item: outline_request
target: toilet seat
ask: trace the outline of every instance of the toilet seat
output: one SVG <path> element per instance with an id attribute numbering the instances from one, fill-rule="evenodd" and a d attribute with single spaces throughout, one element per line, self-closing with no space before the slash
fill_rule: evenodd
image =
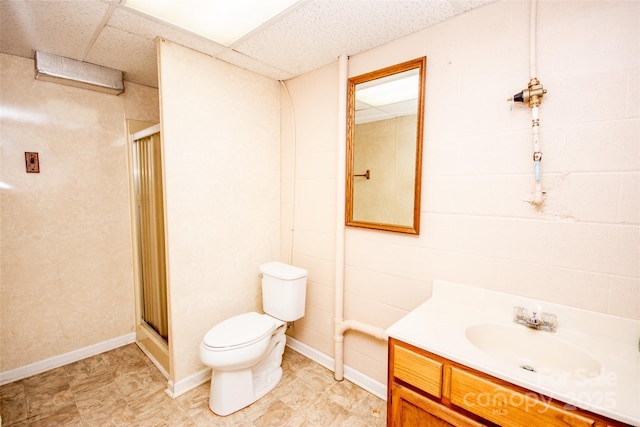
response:
<path id="1" fill-rule="evenodd" d="M 227 319 L 210 329 L 205 336 L 203 340 L 203 344 L 209 351 L 227 351 L 243 347 L 248 346 L 263 339 L 268 336 L 271 336 L 277 325 L 275 319 L 267 315 L 260 314 L 255 312 L 248 312 Z"/>

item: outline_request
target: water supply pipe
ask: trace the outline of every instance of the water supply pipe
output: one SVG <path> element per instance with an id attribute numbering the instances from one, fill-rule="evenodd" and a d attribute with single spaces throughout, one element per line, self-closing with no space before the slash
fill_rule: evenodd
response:
<path id="1" fill-rule="evenodd" d="M 541 178 L 541 168 L 542 153 L 540 150 L 539 125 L 540 125 L 539 114 L 539 108 L 542 98 L 547 91 L 542 85 L 537 77 L 537 35 L 536 31 L 537 23 L 537 0 L 531 0 L 530 7 L 530 45 L 529 49 L 530 65 L 530 80 L 527 88 L 508 99 L 509 101 L 527 103 L 531 109 L 532 119 L 532 133 L 533 153 L 535 184 L 535 188 L 532 199 L 527 200 L 530 204 L 539 205 L 543 202 L 543 197 L 544 193 L 542 189 Z"/>
<path id="2" fill-rule="evenodd" d="M 346 165 L 346 128 L 347 104 L 348 57 L 342 54 L 339 58 L 338 89 L 338 130 L 336 192 L 337 196 L 336 219 L 335 279 L 334 314 L 334 378 L 339 381 L 343 380 L 344 366 L 343 367 L 343 349 L 344 331 L 339 330 L 344 321 L 344 264 L 345 242 L 345 227 L 344 218 L 346 190 L 346 171 L 344 165 Z"/>
<path id="3" fill-rule="evenodd" d="M 295 113 L 290 93 L 286 84 L 283 80 L 280 80 L 281 85 L 287 97 L 289 105 L 291 117 L 292 127 L 292 196 L 290 216 L 291 216 L 291 226 L 289 238 L 288 261 L 289 264 L 293 265 L 293 244 L 295 228 L 295 212 L 296 190 L 296 151 L 297 147 L 296 130 L 296 124 Z"/>
<path id="4" fill-rule="evenodd" d="M 344 320 L 344 286 L 345 230 L 344 215 L 345 211 L 346 173 L 344 165 L 346 165 L 346 136 L 348 61 L 347 55 L 340 55 L 339 60 L 338 94 L 338 134 L 336 190 L 337 197 L 336 208 L 336 239 L 335 262 L 335 290 L 334 339 L 334 378 L 338 381 L 344 380 L 344 335 L 346 331 L 351 330 L 358 331 L 382 340 L 387 340 L 388 336 L 383 328 L 372 326 L 356 320 Z"/>

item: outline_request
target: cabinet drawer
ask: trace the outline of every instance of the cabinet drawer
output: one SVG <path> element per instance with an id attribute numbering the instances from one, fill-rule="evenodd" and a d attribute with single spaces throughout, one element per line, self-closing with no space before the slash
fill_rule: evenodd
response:
<path id="1" fill-rule="evenodd" d="M 503 426 L 526 426 L 565 427 L 569 426 L 584 427 L 595 425 L 595 420 L 561 408 L 544 401 L 534 392 L 524 393 L 512 390 L 460 369 L 452 366 L 451 373 L 451 396 L 450 400 L 452 404 L 465 409 L 485 419 Z"/>
<path id="2" fill-rule="evenodd" d="M 394 345 L 394 358 L 393 373 L 394 377 L 418 388 L 438 398 L 441 398 L 441 391 L 443 364 L 438 362 L 400 346 Z"/>

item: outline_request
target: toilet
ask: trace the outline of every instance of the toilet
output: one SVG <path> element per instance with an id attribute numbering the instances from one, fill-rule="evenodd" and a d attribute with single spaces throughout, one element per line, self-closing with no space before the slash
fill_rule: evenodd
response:
<path id="1" fill-rule="evenodd" d="M 292 322 L 304 316 L 306 295 L 306 286 L 307 270 L 279 262 L 270 262 L 260 266 L 264 314 L 249 312 L 238 315 L 225 320 L 211 328 L 204 337 L 200 347 L 200 356 L 203 363 L 212 368 L 209 407 L 215 414 L 223 416 L 228 415 L 245 407 L 261 398 L 278 384 L 282 376 L 281 365 L 286 339 L 287 322 Z"/>

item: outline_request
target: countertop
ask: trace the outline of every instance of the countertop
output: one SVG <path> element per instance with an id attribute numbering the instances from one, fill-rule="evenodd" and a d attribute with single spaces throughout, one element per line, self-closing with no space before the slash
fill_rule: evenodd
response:
<path id="1" fill-rule="evenodd" d="M 389 336 L 477 370 L 571 405 L 635 426 L 640 426 L 640 321 L 618 317 L 471 286 L 435 279 L 432 297 L 386 330 Z M 498 325 L 509 328 L 523 328 L 530 331 L 524 333 L 547 334 L 556 342 L 577 347 L 597 360 L 601 368 L 596 375 L 580 368 L 559 370 L 543 369 L 533 373 L 515 364 L 491 355 L 473 345 L 466 337 L 467 328 L 475 325 Z M 513 306 L 536 307 L 557 316 L 558 324 L 556 332 L 531 330 L 512 321 Z"/>

